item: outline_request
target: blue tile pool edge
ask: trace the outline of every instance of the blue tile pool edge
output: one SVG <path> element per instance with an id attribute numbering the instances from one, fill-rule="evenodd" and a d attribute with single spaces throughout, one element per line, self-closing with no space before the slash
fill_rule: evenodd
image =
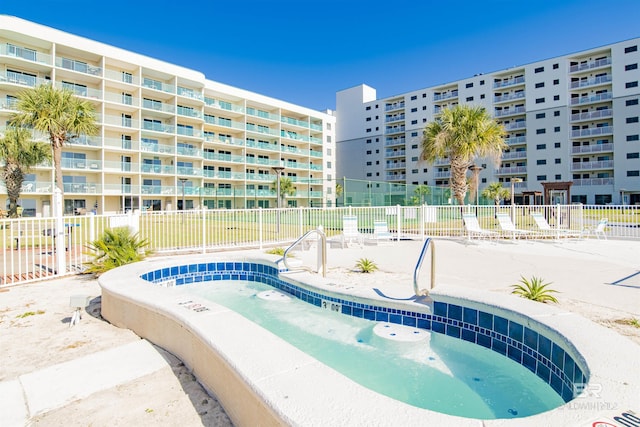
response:
<path id="1" fill-rule="evenodd" d="M 222 261 L 176 265 L 155 269 L 140 275 L 140 279 L 162 286 L 176 286 L 207 281 L 228 280 L 254 281 L 266 284 L 318 307 L 339 311 L 343 314 L 376 321 L 382 321 L 420 328 L 470 342 L 495 351 L 527 368 L 548 384 L 566 402 L 572 401 L 580 387 L 575 385 L 588 383 L 589 374 L 584 360 L 569 342 L 558 343 L 546 335 L 554 335 L 550 329 L 536 320 L 517 313 L 476 302 L 469 307 L 451 297 L 445 298 L 451 302 L 435 301 L 430 305 L 415 305 L 394 303 L 395 307 L 383 306 L 383 301 L 334 293 L 319 289 L 291 278 L 282 276 L 277 264 L 266 261 L 226 260 Z"/>

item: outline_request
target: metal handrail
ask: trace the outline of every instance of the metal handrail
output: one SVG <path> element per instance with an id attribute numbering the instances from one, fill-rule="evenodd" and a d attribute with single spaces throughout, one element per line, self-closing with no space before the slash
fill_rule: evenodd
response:
<path id="1" fill-rule="evenodd" d="M 321 244 L 319 248 L 322 265 L 322 273 L 323 277 L 326 277 L 326 235 L 323 231 L 323 229 L 320 225 L 317 229 L 310 230 L 303 235 L 299 238 L 284 251 L 283 258 L 283 264 L 288 270 L 293 271 L 294 269 L 289 266 L 287 261 L 288 253 L 296 246 L 304 240 L 311 234 L 316 233 L 320 236 L 321 240 Z M 301 269 L 312 272 L 317 272 L 319 271 L 314 271 L 310 268 L 303 265 L 300 266 L 295 269 Z"/>
<path id="2" fill-rule="evenodd" d="M 427 251 L 430 245 L 431 247 L 431 266 L 430 289 L 433 289 L 435 285 L 435 244 L 431 240 L 431 238 L 427 238 L 424 244 L 414 271 L 414 292 L 416 296 L 426 296 L 430 293 L 428 289 L 418 289 L 418 281 L 419 273 Z"/>

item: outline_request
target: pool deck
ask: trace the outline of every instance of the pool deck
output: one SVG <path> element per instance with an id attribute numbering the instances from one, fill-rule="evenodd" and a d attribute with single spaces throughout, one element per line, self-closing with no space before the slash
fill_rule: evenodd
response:
<path id="1" fill-rule="evenodd" d="M 580 241 L 518 242 L 498 241 L 435 240 L 436 258 L 436 285 L 434 293 L 470 288 L 490 297 L 496 292 L 498 298 L 511 298 L 509 286 L 517 282 L 521 276 L 529 278 L 535 275 L 553 283 L 551 287 L 559 291 L 560 309 L 592 318 L 640 318 L 640 242 L 589 239 Z M 110 347 L 91 351 L 88 344 L 86 352 L 78 351 L 74 358 L 57 363 L 47 363 L 46 348 L 40 348 L 42 362 L 22 371 L 0 376 L 0 412 L 6 425 L 28 425 L 33 416 L 61 410 L 72 402 L 97 400 L 94 405 L 124 404 L 111 394 L 105 402 L 101 391 L 116 388 L 166 367 L 167 363 L 144 339 L 133 344 L 125 340 Z M 418 241 L 403 241 L 376 245 L 366 244 L 362 247 L 355 245 L 345 249 L 332 246 L 328 251 L 328 279 L 345 292 L 367 295 L 373 292 L 384 297 L 401 299 L 413 296 L 413 272 L 422 244 Z M 609 329 L 594 324 L 595 330 L 602 333 L 602 342 L 622 342 L 637 360 L 640 354 L 638 329 L 627 329 L 635 342 L 620 338 Z M 606 406 L 594 412 L 594 419 L 609 419 L 618 412 L 640 409 L 616 406 L 618 402 L 606 400 Z M 378 265 L 379 271 L 369 275 L 353 272 L 356 260 L 367 257 Z M 11 358 L 15 352 L 28 351 L 19 344 L 8 346 L 0 341 L 2 354 Z M 315 265 L 316 253 L 312 250 L 295 254 L 306 265 Z M 420 288 L 429 287 L 429 257 L 420 275 Z M 71 412 L 79 425 L 91 421 L 91 413 Z M 640 367 L 636 363 L 630 372 L 623 373 L 630 378 L 640 379 Z M 242 251 L 243 256 L 262 255 L 265 250 Z M 70 328 L 63 326 L 71 333 L 79 333 L 84 323 Z M 46 293 L 46 282 L 24 286 L 38 286 Z M 51 329 L 42 324 L 42 336 L 51 333 Z M 379 420 L 380 425 L 394 425 L 393 420 Z M 588 336 L 584 340 L 598 342 L 599 336 Z M 177 416 L 168 424 L 182 424 Z M 153 407 L 153 398 L 148 396 L 148 407 Z M 57 298 L 69 300 L 70 293 Z M 59 285 L 54 292 L 64 292 Z M 121 357 L 128 361 L 115 363 Z M 103 366 L 97 373 L 95 366 Z M 9 309 L 2 303 L 1 310 Z M 8 294 L 0 294 L 0 300 Z M 96 292 L 91 287 L 87 292 Z M 201 417 L 202 424 L 208 423 Z"/>

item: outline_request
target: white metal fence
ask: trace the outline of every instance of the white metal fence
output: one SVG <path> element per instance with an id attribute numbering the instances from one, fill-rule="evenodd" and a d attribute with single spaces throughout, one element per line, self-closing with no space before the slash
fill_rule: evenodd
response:
<path id="1" fill-rule="evenodd" d="M 609 220 L 604 234 L 609 238 L 640 240 L 640 206 L 605 206 L 569 205 L 547 206 L 423 206 L 313 208 L 167 211 L 113 216 L 93 215 L 63 217 L 65 248 L 57 248 L 55 244 L 56 222 L 55 218 L 25 218 L 0 220 L 0 233 L 2 248 L 0 264 L 0 287 L 81 272 L 91 257 L 87 245 L 101 236 L 105 229 L 129 225 L 151 244 L 148 248 L 159 254 L 171 252 L 204 252 L 224 249 L 287 245 L 309 230 L 322 226 L 329 239 L 338 238 L 342 231 L 342 219 L 344 215 L 355 215 L 358 220 L 358 230 L 364 235 L 373 233 L 373 221 L 386 221 L 389 229 L 399 239 L 421 239 L 428 237 L 467 238 L 461 213 L 475 213 L 482 228 L 496 232 L 505 238 L 513 237 L 507 233 L 503 234 L 496 219 L 496 212 L 508 213 L 518 229 L 538 231 L 531 213 L 540 211 L 552 228 L 573 230 L 585 238 L 596 238 L 595 234 L 584 232 L 594 228 L 603 217 Z M 64 265 L 63 271 L 57 271 L 57 265 Z"/>

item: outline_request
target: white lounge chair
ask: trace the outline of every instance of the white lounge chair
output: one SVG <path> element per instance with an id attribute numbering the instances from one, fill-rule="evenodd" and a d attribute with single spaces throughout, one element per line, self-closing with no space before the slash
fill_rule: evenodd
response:
<path id="1" fill-rule="evenodd" d="M 362 234 L 358 231 L 358 225 L 357 216 L 347 215 L 343 217 L 343 222 L 342 245 L 343 248 L 353 241 L 357 241 L 362 248 L 364 239 Z"/>
<path id="2" fill-rule="evenodd" d="M 462 216 L 465 228 L 467 232 L 470 241 L 473 237 L 486 238 L 497 238 L 499 235 L 499 233 L 481 228 L 481 227 L 475 214 L 463 214 Z"/>
<path id="3" fill-rule="evenodd" d="M 386 221 L 374 221 L 373 240 L 377 245 L 381 242 L 392 242 L 393 236 L 389 230 Z"/>
<path id="4" fill-rule="evenodd" d="M 530 230 L 518 229 L 514 224 L 511 219 L 510 215 L 506 213 L 497 213 L 496 218 L 498 219 L 499 225 L 501 229 L 504 234 L 509 236 L 513 239 L 518 237 L 522 237 L 526 238 L 528 237 L 532 237 L 536 234 Z"/>
<path id="5" fill-rule="evenodd" d="M 607 235 L 606 237 L 605 229 L 608 223 L 608 219 L 606 218 L 602 218 L 598 223 L 596 227 L 594 228 L 587 228 L 584 230 L 585 234 L 590 235 L 592 232 L 599 240 L 601 235 L 606 241 L 607 239 Z"/>
<path id="6" fill-rule="evenodd" d="M 554 228 L 551 227 L 542 213 L 537 212 L 533 212 L 531 215 L 535 222 L 538 228 L 544 235 L 558 238 L 563 237 L 567 238 L 574 237 L 581 237 L 582 233 L 578 231 L 567 229 L 554 227 Z"/>

